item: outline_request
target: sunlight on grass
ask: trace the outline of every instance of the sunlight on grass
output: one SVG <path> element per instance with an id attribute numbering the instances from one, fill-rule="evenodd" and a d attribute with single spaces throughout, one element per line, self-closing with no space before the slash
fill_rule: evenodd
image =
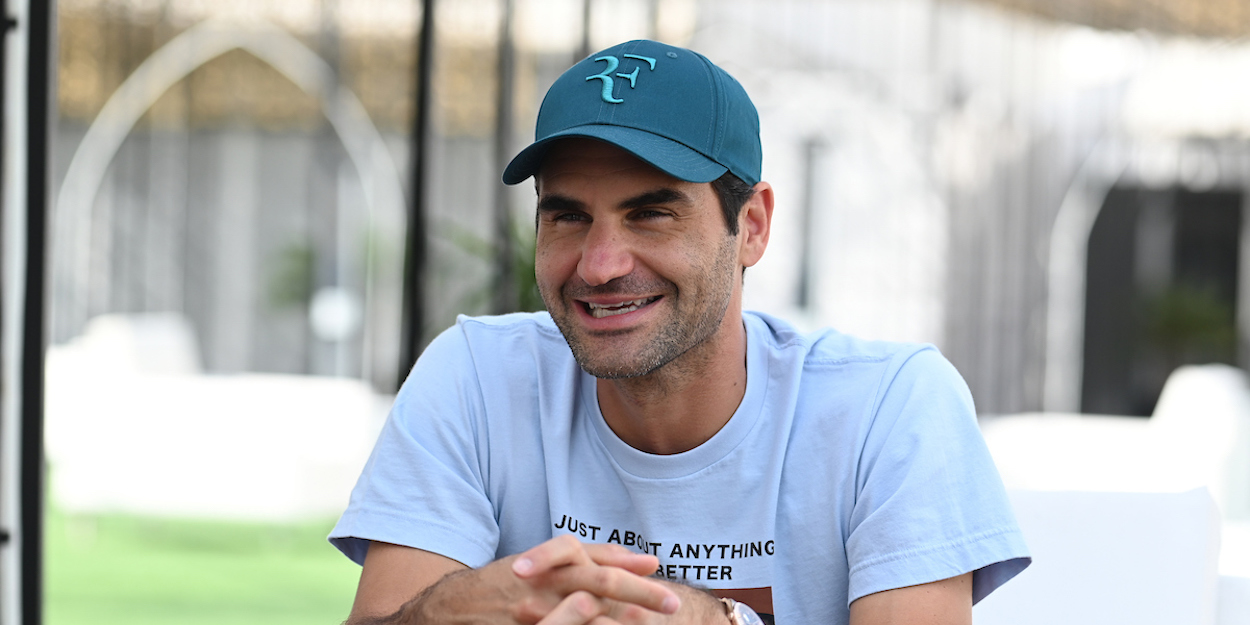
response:
<path id="1" fill-rule="evenodd" d="M 324 540 L 333 522 L 284 525 L 162 519 L 124 516 L 73 516 L 51 511 L 47 522 L 46 549 L 45 622 L 51 625 L 144 625 L 161 623 L 233 625 L 258 624 L 341 623 L 349 611 L 360 569 Z"/>

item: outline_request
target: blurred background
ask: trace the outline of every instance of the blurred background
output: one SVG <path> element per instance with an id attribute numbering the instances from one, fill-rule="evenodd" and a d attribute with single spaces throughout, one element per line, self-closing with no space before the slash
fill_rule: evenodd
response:
<path id="1" fill-rule="evenodd" d="M 775 184 L 778 201 L 770 250 L 746 282 L 745 307 L 870 338 L 936 343 L 969 381 L 991 446 L 1010 487 L 1148 491 L 1207 486 L 1220 507 L 1226 542 L 1250 554 L 1250 405 L 1242 372 L 1250 360 L 1250 279 L 1246 211 L 1250 159 L 1250 4 L 1233 0 L 58 0 L 55 10 L 55 79 L 45 284 L 47 501 L 44 606 L 47 623 L 304 623 L 341 621 L 349 609 L 358 569 L 323 542 L 366 457 L 398 384 L 425 343 L 461 315 L 534 310 L 532 186 L 500 184 L 502 165 L 532 138 L 534 117 L 547 86 L 577 58 L 622 40 L 649 37 L 699 50 L 743 82 L 761 112 L 765 179 Z M 1250 565 L 1229 555 L 1221 569 L 1250 577 Z"/>

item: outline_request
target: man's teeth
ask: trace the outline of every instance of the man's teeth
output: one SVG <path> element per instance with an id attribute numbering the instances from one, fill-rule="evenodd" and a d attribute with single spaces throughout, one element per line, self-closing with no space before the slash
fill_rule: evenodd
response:
<path id="1" fill-rule="evenodd" d="M 591 315 L 596 318 L 602 318 L 632 312 L 645 305 L 651 301 L 650 297 L 631 301 L 613 305 L 604 305 L 592 303 L 587 303 Z"/>

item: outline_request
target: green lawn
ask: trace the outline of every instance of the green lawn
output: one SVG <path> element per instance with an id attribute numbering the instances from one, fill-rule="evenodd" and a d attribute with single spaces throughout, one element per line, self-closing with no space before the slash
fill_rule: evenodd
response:
<path id="1" fill-rule="evenodd" d="M 272 525 L 117 516 L 70 516 L 52 511 L 46 524 L 45 585 L 45 622 L 51 625 L 147 625 L 151 624 L 212 625 L 340 623 L 346 618 L 360 570 L 324 540 L 333 522 L 292 525 Z"/>

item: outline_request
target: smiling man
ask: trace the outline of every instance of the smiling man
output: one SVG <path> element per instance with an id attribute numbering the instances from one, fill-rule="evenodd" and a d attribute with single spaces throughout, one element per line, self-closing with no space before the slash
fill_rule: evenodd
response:
<path id="1" fill-rule="evenodd" d="M 535 140 L 503 172 L 509 185 L 534 177 L 537 193 L 536 277 L 548 313 L 460 319 L 428 347 L 408 378 L 331 541 L 364 567 L 349 623 L 734 624 L 967 624 L 972 605 L 1027 566 L 1029 557 L 979 432 L 970 395 L 954 368 L 931 346 L 861 341 L 830 330 L 803 336 L 779 319 L 741 311 L 743 275 L 766 251 L 773 211 L 773 188 L 762 180 L 758 114 L 739 83 L 700 54 L 654 42 L 634 40 L 591 55 L 556 80 L 540 109 Z"/>

